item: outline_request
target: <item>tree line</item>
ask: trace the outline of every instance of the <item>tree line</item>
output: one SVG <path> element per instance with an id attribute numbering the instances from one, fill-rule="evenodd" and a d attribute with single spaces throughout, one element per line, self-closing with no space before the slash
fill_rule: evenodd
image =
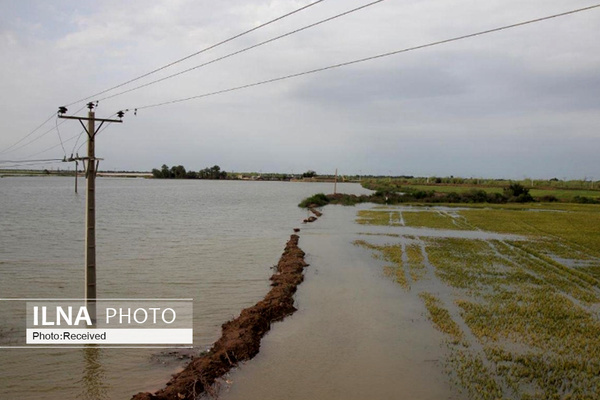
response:
<path id="1" fill-rule="evenodd" d="M 503 193 L 489 193 L 483 190 L 473 189 L 466 192 L 457 193 L 455 192 L 445 193 L 419 190 L 408 187 L 403 188 L 402 192 L 391 190 L 378 190 L 374 193 L 369 195 L 364 195 L 332 194 L 326 195 L 322 193 L 317 194 L 303 200 L 298 206 L 303 208 L 312 207 L 319 207 L 330 204 L 353 205 L 366 202 L 380 204 L 423 203 L 488 203 L 493 204 L 516 203 L 526 203 L 536 201 L 530 194 L 528 189 L 517 183 L 512 183 L 508 187 L 504 188 Z M 553 196 L 545 196 L 538 201 L 550 202 L 559 201 Z"/>
<path id="2" fill-rule="evenodd" d="M 154 178 L 163 179 L 227 179 L 227 173 L 224 171 L 217 165 L 200 170 L 197 172 L 191 170 L 187 171 L 184 166 L 180 165 L 169 167 L 164 163 L 160 169 L 152 169 L 152 174 Z"/>

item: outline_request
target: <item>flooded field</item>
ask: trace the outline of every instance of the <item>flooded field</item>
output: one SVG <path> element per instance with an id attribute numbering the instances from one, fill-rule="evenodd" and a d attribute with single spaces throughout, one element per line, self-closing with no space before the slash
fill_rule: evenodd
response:
<path id="1" fill-rule="evenodd" d="M 427 317 L 427 309 L 420 299 L 404 291 L 383 273 L 384 262 L 373 258 L 370 251 L 353 245 L 364 228 L 354 222 L 357 207 L 326 206 L 323 216 L 300 231 L 300 247 L 307 253 L 306 261 L 311 265 L 305 269 L 305 281 L 300 285 L 296 294 L 297 312 L 274 326 L 263 340 L 260 353 L 252 360 L 227 376 L 223 381 L 219 398 L 225 400 L 272 400 L 277 399 L 304 400 L 399 399 L 468 399 L 454 387 L 444 369 L 444 359 L 449 355 L 444 345 L 444 336 L 432 326 Z"/>
<path id="2" fill-rule="evenodd" d="M 355 244 L 370 251 L 387 265 L 383 269 L 405 292 L 425 303 L 431 323 L 445 335 L 448 353 L 445 363 L 446 372 L 456 386 L 463 389 L 470 399 L 588 399 L 597 398 L 600 387 L 600 207 L 589 206 L 547 205 L 534 207 L 512 206 L 481 208 L 382 207 L 359 211 L 357 222 L 364 226 L 363 235 Z"/>
<path id="3" fill-rule="evenodd" d="M 303 399 L 509 399 L 594 399 L 600 386 L 600 207 L 579 205 L 510 205 L 489 207 L 325 206 L 324 215 L 312 224 L 298 224 L 308 214 L 295 206 L 302 197 L 331 188 L 320 184 L 213 182 L 206 183 L 99 180 L 100 239 L 103 270 L 100 282 L 106 296 L 194 297 L 194 343 L 197 351 L 205 350 L 220 334 L 220 325 L 263 297 L 269 289 L 268 277 L 293 227 L 301 227 L 299 247 L 306 252 L 305 280 L 295 294 L 296 313 L 273 326 L 261 343 L 260 354 L 220 380 L 219 397 L 226 400 Z M 24 178 L 3 181 L 2 203 L 5 208 L 1 236 L 0 285 L 3 297 L 77 297 L 81 290 L 82 198 L 71 193 L 71 180 Z M 129 398 L 138 391 L 156 391 L 186 362 L 148 349 L 3 349 L 0 354 L 0 398 L 95 399 Z M 5 346 L 22 339 L 19 310 L 3 309 L 0 342 Z M 343 189 L 361 191 L 357 185 Z"/>

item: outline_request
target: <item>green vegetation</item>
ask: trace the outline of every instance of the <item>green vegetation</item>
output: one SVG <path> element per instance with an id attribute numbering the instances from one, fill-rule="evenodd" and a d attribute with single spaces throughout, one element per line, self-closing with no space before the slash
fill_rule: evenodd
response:
<path id="1" fill-rule="evenodd" d="M 227 179 L 227 173 L 221 170 L 218 165 L 206 168 L 197 172 L 193 171 L 186 171 L 185 167 L 181 165 L 169 167 L 164 163 L 159 171 L 159 169 L 153 169 L 152 172 L 153 177 L 159 179 Z"/>
<path id="2" fill-rule="evenodd" d="M 370 210 L 359 210 L 358 213 L 358 217 L 357 221 L 359 224 L 370 225 L 381 225 L 385 226 L 390 225 L 400 225 L 399 221 L 396 219 L 397 223 L 395 223 L 393 217 L 399 214 L 395 212 L 390 212 Z"/>
<path id="3" fill-rule="evenodd" d="M 410 274 L 411 279 L 416 282 L 424 278 L 426 272 L 424 262 L 424 258 L 421 249 L 420 245 L 415 243 L 411 243 L 405 247 L 405 251 L 407 255 L 408 263 Z"/>
<path id="4" fill-rule="evenodd" d="M 537 206 L 514 204 L 482 208 L 459 208 L 450 212 L 434 208 L 398 208 L 374 209 L 358 212 L 358 221 L 363 224 L 388 225 L 400 244 L 373 246 L 364 241 L 363 246 L 379 253 L 387 260 L 396 260 L 397 268 L 408 269 L 407 284 L 400 282 L 409 295 L 418 295 L 424 303 L 434 326 L 448 337 L 449 355 L 447 360 L 448 372 L 456 383 L 467 391 L 471 399 L 596 399 L 600 384 L 600 279 L 600 206 L 554 203 Z M 455 229 L 457 237 L 405 236 L 396 216 L 402 215 L 404 225 L 413 227 Z M 514 235 L 492 240 L 459 238 L 463 229 L 482 230 Z M 389 255 L 393 248 L 404 248 L 404 258 Z M 442 299 L 433 295 L 438 291 L 450 294 Z M 461 312 L 448 312 L 450 303 Z"/>
<path id="5" fill-rule="evenodd" d="M 441 301 L 431 294 L 426 292 L 423 292 L 418 295 L 423 299 L 429 312 L 431 320 L 439 330 L 451 336 L 456 344 L 463 339 L 463 333 L 458 325 L 451 317 L 448 311 L 442 307 Z"/>
<path id="6" fill-rule="evenodd" d="M 405 289 L 410 289 L 409 284 L 403 267 L 402 254 L 402 249 L 400 245 L 388 246 L 377 246 L 362 240 L 356 240 L 353 244 L 357 246 L 361 246 L 379 252 L 380 256 L 376 256 L 376 258 L 381 258 L 384 260 L 392 263 L 392 265 L 388 265 L 384 267 L 384 271 L 387 276 L 394 277 L 397 283 Z"/>
<path id="7" fill-rule="evenodd" d="M 327 196 L 323 193 L 319 193 L 312 196 L 303 200 L 299 205 L 299 207 L 304 208 L 308 208 L 321 207 L 326 205 L 329 204 L 329 200 Z"/>
<path id="8" fill-rule="evenodd" d="M 460 220 L 455 216 L 446 212 L 428 211 L 420 211 L 416 212 L 407 212 L 403 213 L 406 226 L 427 226 L 436 229 L 448 229 L 452 230 L 461 229 L 465 229 Z"/>
<path id="9" fill-rule="evenodd" d="M 470 399 L 477 400 L 495 400 L 507 398 L 502 389 L 494 377 L 494 372 L 487 367 L 477 353 L 463 348 L 454 348 L 449 363 L 449 368 L 460 386 L 466 389 L 469 394 Z M 524 395 L 522 398 L 527 399 Z"/>
<path id="10" fill-rule="evenodd" d="M 398 178 L 372 178 L 361 181 L 362 187 L 384 193 L 405 193 L 425 202 L 468 203 L 477 203 L 481 202 L 496 203 L 528 201 L 534 200 L 543 202 L 566 201 L 587 204 L 600 204 L 600 182 L 586 181 L 562 181 L 555 178 L 550 180 L 534 180 L 528 179 L 517 182 L 505 180 L 451 178 L 424 178 L 400 177 Z M 531 199 L 525 194 L 521 197 L 521 188 L 529 191 Z"/>
<path id="11" fill-rule="evenodd" d="M 510 183 L 504 187 L 488 187 L 480 188 L 457 186 L 402 186 L 393 181 L 375 181 L 370 180 L 363 182 L 363 187 L 377 191 L 370 195 L 328 194 L 326 204 L 354 205 L 360 203 L 386 204 L 390 205 L 408 203 L 415 204 L 485 204 L 530 203 L 536 201 L 546 203 L 565 201 L 584 204 L 600 204 L 600 191 L 571 191 L 548 189 L 543 190 L 539 189 L 535 190 L 537 197 L 533 196 L 530 189 L 518 183 Z"/>

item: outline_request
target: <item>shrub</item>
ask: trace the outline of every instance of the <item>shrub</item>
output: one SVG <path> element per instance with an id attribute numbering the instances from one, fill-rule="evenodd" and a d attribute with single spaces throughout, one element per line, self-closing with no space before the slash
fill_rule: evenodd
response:
<path id="1" fill-rule="evenodd" d="M 553 195 L 545 195 L 537 199 L 541 202 L 557 202 L 559 201 L 558 198 Z"/>
<path id="2" fill-rule="evenodd" d="M 530 202 L 534 201 L 533 197 L 530 195 L 529 190 L 522 185 L 518 183 L 511 183 L 508 187 L 504 189 L 504 193 L 505 197 L 507 197 L 509 202 L 516 202 L 521 203 Z"/>
<path id="3" fill-rule="evenodd" d="M 584 196 L 576 196 L 572 199 L 575 203 L 588 204 L 600 204 L 600 201 L 596 199 Z"/>
<path id="4" fill-rule="evenodd" d="M 301 201 L 299 205 L 298 206 L 302 208 L 315 207 L 321 207 L 326 205 L 329 204 L 330 200 L 329 199 L 326 195 L 322 193 L 318 193 Z"/>

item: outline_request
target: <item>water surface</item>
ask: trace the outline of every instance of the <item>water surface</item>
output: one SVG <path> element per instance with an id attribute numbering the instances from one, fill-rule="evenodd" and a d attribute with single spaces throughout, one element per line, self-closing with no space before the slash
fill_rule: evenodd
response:
<path id="1" fill-rule="evenodd" d="M 270 267 L 276 263 L 293 228 L 299 227 L 307 212 L 296 206 L 303 198 L 319 192 L 331 193 L 334 184 L 317 183 L 163 180 L 99 178 L 97 182 L 97 230 L 98 296 L 106 298 L 194 298 L 194 345 L 201 349 L 210 346 L 220 335 L 220 325 L 263 297 L 269 289 Z M 0 298 L 80 298 L 83 294 L 84 212 L 83 180 L 80 181 L 80 195 L 73 192 L 73 178 L 47 177 L 0 178 Z M 0 350 L 0 399 L 107 399 L 128 398 L 140 391 L 153 391 L 163 386 L 179 365 L 164 359 L 153 361 L 156 350 L 138 349 L 4 349 Z M 0 346 L 24 342 L 24 306 L 3 304 L 0 310 Z M 338 184 L 338 191 L 358 194 L 368 192 L 355 184 Z"/>

